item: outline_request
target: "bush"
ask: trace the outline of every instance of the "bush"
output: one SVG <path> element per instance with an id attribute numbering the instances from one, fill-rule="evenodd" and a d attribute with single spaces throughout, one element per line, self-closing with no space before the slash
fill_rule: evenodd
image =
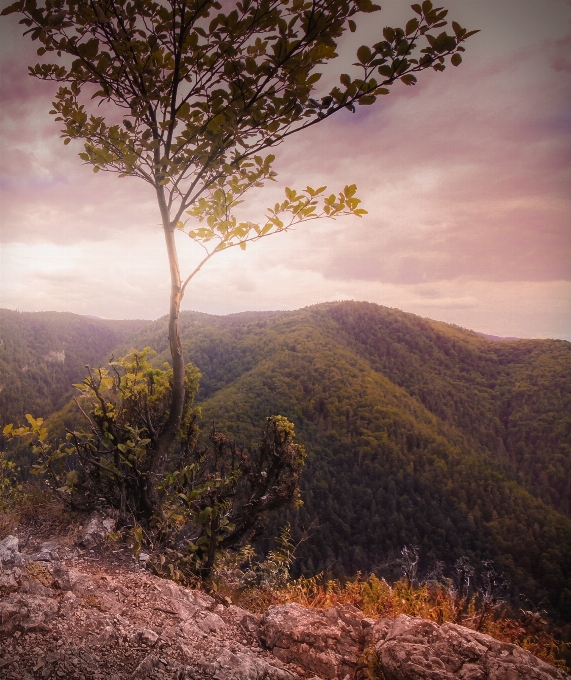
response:
<path id="1" fill-rule="evenodd" d="M 200 375 L 192 365 L 186 367 L 186 394 L 182 423 L 175 446 L 165 456 L 160 446 L 161 434 L 168 425 L 173 376 L 167 363 L 163 369 L 153 367 L 148 360 L 153 351 L 147 348 L 140 352 L 133 350 L 106 369 L 89 370 L 89 376 L 76 386 L 81 396 L 75 402 L 86 420 L 87 430 L 67 432 L 66 441 L 56 446 L 51 443 L 42 419 L 27 414 L 28 426 L 6 426 L 3 434 L 8 438 L 27 437 L 38 460 L 32 467 L 32 473 L 42 475 L 53 492 L 73 508 L 84 510 L 106 507 L 117 511 L 120 527 L 131 529 L 136 551 L 147 545 L 168 554 L 173 570 L 209 579 L 215 563 L 224 550 L 240 548 L 263 530 L 267 513 L 297 499 L 299 478 L 305 455 L 302 447 L 294 443 L 294 426 L 283 416 L 268 417 L 258 444 L 240 449 L 213 426 L 207 447 L 198 444 L 198 412 L 193 403 Z"/>

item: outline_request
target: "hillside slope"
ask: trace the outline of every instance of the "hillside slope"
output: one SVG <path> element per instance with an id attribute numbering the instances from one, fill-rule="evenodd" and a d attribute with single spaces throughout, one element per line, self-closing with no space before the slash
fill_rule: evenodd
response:
<path id="1" fill-rule="evenodd" d="M 464 553 L 477 562 L 490 557 L 509 578 L 514 592 L 521 589 L 538 600 L 545 598 L 563 613 L 571 602 L 571 523 L 569 519 L 571 343 L 560 341 L 519 341 L 495 343 L 469 331 L 366 303 L 326 304 L 288 313 L 240 314 L 223 318 L 187 313 L 181 320 L 185 353 L 203 372 L 199 397 L 205 425 L 212 422 L 244 443 L 253 441 L 265 416 L 279 413 L 291 418 L 310 455 L 302 480 L 304 507 L 273 521 L 272 531 L 287 518 L 298 531 L 314 523 L 311 539 L 300 547 L 298 566 L 306 574 L 327 570 L 337 576 L 376 568 L 405 544 L 417 544 L 426 560 L 439 559 L 449 563 Z M 158 362 L 169 360 L 163 320 L 151 324 L 133 339 L 135 345 L 159 349 Z"/>
<path id="2" fill-rule="evenodd" d="M 85 364 L 93 365 L 104 361 L 113 348 L 138 331 L 149 322 L 135 320 L 121 321 L 96 319 L 69 313 L 44 312 L 29 313 L 0 309 L 0 426 L 12 421 L 23 420 L 26 413 L 47 416 L 65 404 L 72 392 L 71 384 L 80 381 L 85 376 Z"/>

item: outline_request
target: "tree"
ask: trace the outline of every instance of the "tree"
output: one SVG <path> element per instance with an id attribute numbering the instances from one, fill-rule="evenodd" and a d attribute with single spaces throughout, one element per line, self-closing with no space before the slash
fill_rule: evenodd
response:
<path id="1" fill-rule="evenodd" d="M 19 0 L 2 11 L 3 15 L 18 13 L 32 40 L 39 41 L 38 55 L 49 54 L 55 61 L 30 67 L 31 76 L 60 83 L 51 112 L 61 124 L 64 145 L 75 139 L 85 140 L 81 159 L 96 171 L 104 170 L 142 179 L 156 191 L 170 268 L 171 286 L 168 329 L 173 372 L 168 419 L 155 446 L 150 471 L 162 471 L 170 449 L 179 431 L 185 405 L 185 366 L 178 328 L 180 306 L 188 282 L 215 253 L 275 234 L 300 221 L 344 214 L 362 215 L 354 184 L 326 197 L 324 187 L 297 192 L 287 188 L 285 200 L 268 209 L 265 223 L 238 222 L 233 211 L 248 190 L 276 177 L 267 149 L 343 110 L 372 104 L 398 80 L 410 86 L 416 82 L 415 74 L 428 68 L 443 72 L 447 57 L 456 67 L 461 61 L 462 43 L 473 33 L 452 22 L 453 34 L 430 32 L 445 26 L 447 11 L 427 1 L 411 6 L 416 16 L 402 28 L 385 27 L 381 41 L 357 49 L 357 77 L 341 73 L 339 86 L 321 92 L 316 89 L 320 79 L 318 68 L 336 57 L 337 43 L 347 29 L 356 31 L 356 15 L 380 10 L 371 0 L 245 0 L 221 4 L 218 0 L 44 0 Z M 205 249 L 204 258 L 185 279 L 179 270 L 175 232 L 184 231 Z M 191 217 L 200 225 L 188 226 Z"/>

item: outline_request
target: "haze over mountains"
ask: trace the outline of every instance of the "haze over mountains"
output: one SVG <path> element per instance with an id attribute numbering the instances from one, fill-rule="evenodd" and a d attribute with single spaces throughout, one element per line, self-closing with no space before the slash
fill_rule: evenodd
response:
<path id="1" fill-rule="evenodd" d="M 270 534 L 287 520 L 298 534 L 313 523 L 310 539 L 299 547 L 298 570 L 309 575 L 323 570 L 339 576 L 377 569 L 406 545 L 417 544 L 425 564 L 437 559 L 449 564 L 465 553 L 475 562 L 490 558 L 509 580 L 511 592 L 521 591 L 568 616 L 571 603 L 571 343 L 558 340 L 493 340 L 463 329 L 368 303 L 344 302 L 319 305 L 292 312 L 245 313 L 222 317 L 186 312 L 180 316 L 185 357 L 195 363 L 203 374 L 198 399 L 206 432 L 214 420 L 217 427 L 246 445 L 256 438 L 265 416 L 282 413 L 292 421 L 309 454 L 302 480 L 303 508 L 286 512 L 271 521 Z M 134 347 L 156 349 L 158 364 L 169 359 L 165 318 L 151 323 L 107 321 L 56 313 L 28 314 L 2 311 L 0 315 L 0 420 L 4 424 L 29 412 L 49 418 L 54 433 L 77 419 L 69 406 L 58 412 L 72 396 L 67 386 L 82 379 L 85 364 L 97 365 Z"/>

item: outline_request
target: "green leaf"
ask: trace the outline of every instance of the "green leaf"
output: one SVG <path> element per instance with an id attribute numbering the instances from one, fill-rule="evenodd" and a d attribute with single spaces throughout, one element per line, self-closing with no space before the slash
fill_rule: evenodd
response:
<path id="1" fill-rule="evenodd" d="M 370 48 L 364 45 L 357 50 L 357 57 L 360 63 L 365 65 L 369 63 L 372 58 L 372 54 Z"/>
<path id="2" fill-rule="evenodd" d="M 347 74 L 341 74 L 340 77 L 340 81 L 345 87 L 349 87 L 351 84 L 351 77 Z"/>
<path id="3" fill-rule="evenodd" d="M 360 11 L 366 13 L 370 13 L 375 12 L 381 10 L 381 6 L 373 4 L 371 0 L 355 0 L 355 3 Z"/>
<path id="4" fill-rule="evenodd" d="M 452 55 L 451 62 L 454 66 L 459 66 L 462 62 L 462 56 L 458 53 L 456 53 Z"/>
<path id="5" fill-rule="evenodd" d="M 414 19 L 409 20 L 406 25 L 405 30 L 406 35 L 408 36 L 415 32 L 419 26 L 419 22 L 417 18 L 412 18 Z"/>
<path id="6" fill-rule="evenodd" d="M 429 0 L 425 0 L 422 4 L 422 12 L 423 12 L 425 16 L 430 13 L 433 7 L 432 2 Z"/>
<path id="7" fill-rule="evenodd" d="M 408 86 L 414 85 L 417 81 L 416 77 L 412 74 L 406 74 L 400 78 L 401 82 Z"/>

